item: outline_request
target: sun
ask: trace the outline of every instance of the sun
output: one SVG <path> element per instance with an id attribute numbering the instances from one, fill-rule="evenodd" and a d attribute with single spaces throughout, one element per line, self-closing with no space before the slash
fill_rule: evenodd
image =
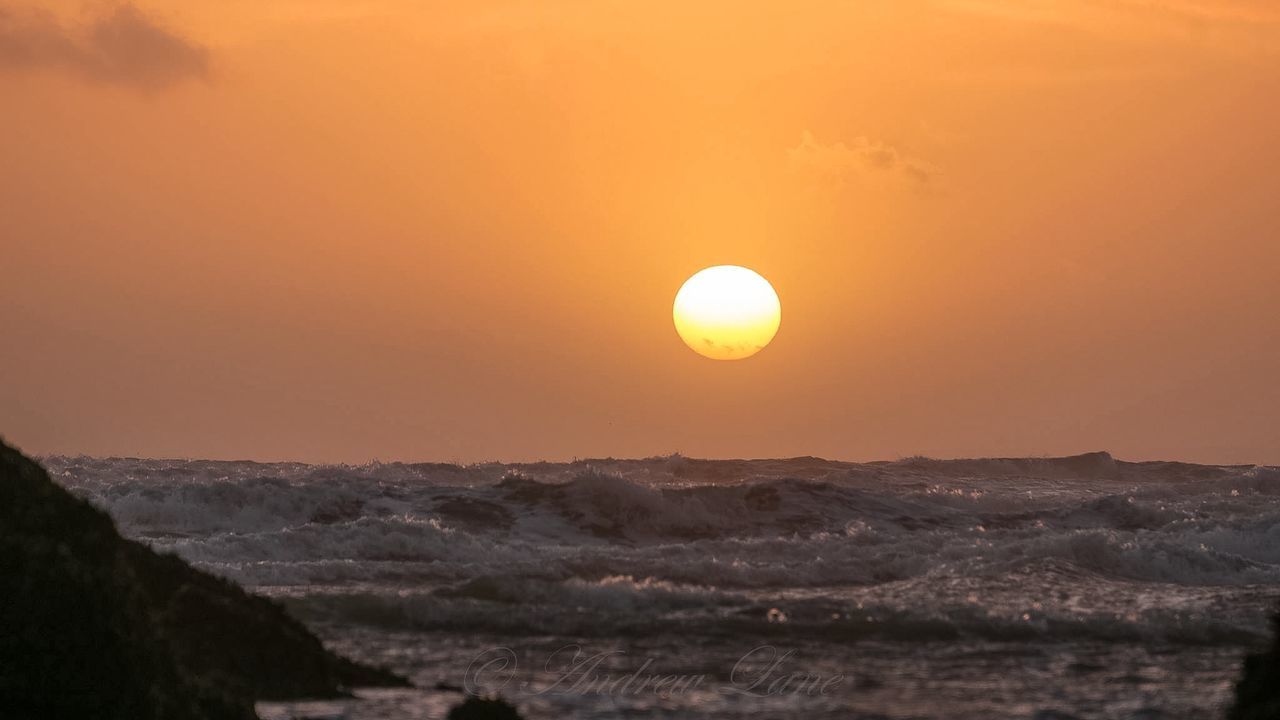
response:
<path id="1" fill-rule="evenodd" d="M 765 278 L 748 268 L 731 265 L 721 265 L 706 268 L 693 275 L 685 282 L 676 295 L 673 308 L 673 316 L 676 330 L 685 343 L 696 352 L 709 358 L 720 360 L 735 360 L 750 357 L 765 347 L 774 337 L 780 325 L 781 309 L 777 293 Z"/>

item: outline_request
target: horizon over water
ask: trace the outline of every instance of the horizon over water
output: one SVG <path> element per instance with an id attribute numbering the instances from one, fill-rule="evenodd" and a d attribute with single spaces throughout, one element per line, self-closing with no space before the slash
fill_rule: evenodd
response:
<path id="1" fill-rule="evenodd" d="M 353 701 L 261 705 L 264 719 L 310 714 L 353 718 L 440 718 L 459 698 L 455 688 L 502 692 L 532 718 L 772 718 L 802 714 L 814 718 L 1155 719 L 1220 717 L 1246 650 L 1263 645 L 1280 593 L 1280 469 L 1268 466 L 1117 461 L 1105 452 L 1066 457 L 849 462 L 818 459 L 700 460 L 680 456 L 523 463 L 373 463 L 358 465 L 49 456 L 41 459 L 55 480 L 109 512 L 124 533 L 280 601 L 338 650 L 406 673 L 417 690 L 366 692 Z"/>
<path id="2" fill-rule="evenodd" d="M 914 461 L 946 462 L 1059 461 L 1104 456 L 1115 462 L 1133 465 L 1147 463 L 1167 463 L 1225 468 L 1280 467 L 1280 463 L 1257 462 L 1252 460 L 1214 461 L 1169 457 L 1142 458 L 1135 456 L 1117 457 L 1109 450 L 1096 450 L 1065 454 L 1040 452 L 1023 455 L 994 455 L 952 456 L 936 453 L 912 453 L 866 459 L 842 457 L 808 453 L 789 455 L 766 455 L 746 457 L 693 455 L 678 450 L 664 453 L 634 456 L 596 455 L 575 455 L 559 458 L 543 456 L 502 459 L 482 456 L 472 460 L 426 456 L 416 459 L 385 459 L 376 455 L 362 459 L 342 458 L 305 459 L 298 455 L 283 455 L 272 457 L 249 457 L 231 454 L 206 456 L 178 454 L 149 455 L 137 453 L 26 452 L 43 464 L 53 461 L 65 462 L 81 459 L 98 461 L 117 460 L 164 462 L 209 462 L 326 467 L 364 468 L 382 465 L 427 465 L 468 467 L 497 466 L 516 468 L 529 466 L 597 464 L 619 462 L 645 462 L 666 461 L 774 463 L 785 462 L 814 461 L 838 466 L 881 465 Z"/>

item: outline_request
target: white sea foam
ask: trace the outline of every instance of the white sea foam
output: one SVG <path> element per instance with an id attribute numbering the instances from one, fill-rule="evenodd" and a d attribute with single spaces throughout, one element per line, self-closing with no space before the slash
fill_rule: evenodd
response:
<path id="1" fill-rule="evenodd" d="M 515 465 L 377 464 L 350 466 L 54 457 L 45 460 L 56 479 L 110 512 L 125 532 L 261 591 L 278 594 L 303 616 L 320 621 L 423 630 L 468 630 L 525 634 L 603 634 L 765 632 L 773 608 L 789 633 L 827 639 L 1055 638 L 1150 639 L 1197 643 L 1236 642 L 1263 633 L 1265 612 L 1280 585 L 1280 473 L 1275 468 L 1120 462 L 1100 453 L 1071 458 L 941 461 L 915 458 L 891 463 L 834 463 L 811 458 L 763 461 L 698 461 L 679 457 Z"/>

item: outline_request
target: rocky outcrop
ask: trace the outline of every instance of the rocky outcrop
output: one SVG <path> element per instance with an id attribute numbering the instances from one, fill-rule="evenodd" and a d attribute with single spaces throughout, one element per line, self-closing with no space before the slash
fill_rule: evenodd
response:
<path id="1" fill-rule="evenodd" d="M 315 636 L 273 601 L 246 593 L 233 583 L 194 569 L 175 556 L 161 554 L 120 536 L 109 517 L 52 482 L 39 465 L 0 441 L 0 718 L 88 718 L 251 720 L 254 700 L 342 696 L 350 686 L 408 684 L 389 672 L 351 662 L 326 650 Z"/>
<path id="2" fill-rule="evenodd" d="M 468 698 L 462 703 L 452 708 L 448 714 L 447 720 L 522 720 L 522 716 L 518 712 L 514 706 L 499 698 L 484 698 L 472 696 Z"/>
<path id="3" fill-rule="evenodd" d="M 1265 652 L 1250 655 L 1245 659 L 1242 677 L 1237 684 L 1234 704 L 1228 714 L 1228 720 L 1280 720 L 1280 613 L 1273 619 L 1274 635 L 1271 647 Z"/>

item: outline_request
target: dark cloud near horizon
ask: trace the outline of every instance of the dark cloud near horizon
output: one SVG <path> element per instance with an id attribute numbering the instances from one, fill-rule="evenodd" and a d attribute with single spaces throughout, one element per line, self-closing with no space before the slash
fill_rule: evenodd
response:
<path id="1" fill-rule="evenodd" d="M 71 73 L 83 79 L 151 91 L 164 89 L 188 79 L 207 79 L 209 74 L 208 49 L 181 37 L 154 21 L 132 4 L 123 4 L 106 14 L 89 22 L 83 27 L 71 28 L 62 24 L 50 13 L 43 11 L 20 12 L 0 6 L 0 69 L 52 69 Z"/>

